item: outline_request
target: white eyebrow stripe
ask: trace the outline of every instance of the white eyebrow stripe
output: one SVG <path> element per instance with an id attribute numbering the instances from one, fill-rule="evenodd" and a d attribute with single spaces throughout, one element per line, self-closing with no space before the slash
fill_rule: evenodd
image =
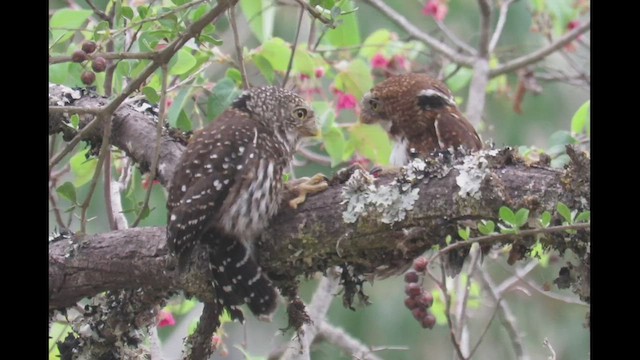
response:
<path id="1" fill-rule="evenodd" d="M 417 94 L 420 96 L 429 96 L 427 97 L 433 96 L 437 96 L 442 98 L 452 105 L 455 105 L 455 101 L 453 97 L 454 96 L 448 96 L 439 91 L 431 89 L 425 89 L 427 90 L 422 90 Z"/>

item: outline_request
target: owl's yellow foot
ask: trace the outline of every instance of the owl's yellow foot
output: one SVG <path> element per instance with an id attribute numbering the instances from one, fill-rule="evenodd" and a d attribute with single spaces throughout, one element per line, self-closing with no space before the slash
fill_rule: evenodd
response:
<path id="1" fill-rule="evenodd" d="M 325 190 L 329 187 L 328 183 L 328 179 L 322 174 L 319 173 L 310 178 L 301 178 L 287 183 L 287 187 L 292 191 L 296 192 L 298 196 L 289 201 L 289 206 L 294 209 L 295 209 L 306 200 L 306 196 L 309 194 L 313 194 L 321 192 Z"/>

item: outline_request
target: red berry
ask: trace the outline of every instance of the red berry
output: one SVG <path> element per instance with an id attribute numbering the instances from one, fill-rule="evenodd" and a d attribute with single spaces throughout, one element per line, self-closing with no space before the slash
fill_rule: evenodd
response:
<path id="1" fill-rule="evenodd" d="M 420 296 L 416 297 L 416 302 L 422 306 L 429 308 L 433 304 L 433 300 L 434 300 L 433 296 L 430 292 L 424 291 Z"/>
<path id="2" fill-rule="evenodd" d="M 76 50 L 72 55 L 71 57 L 73 62 L 80 63 L 88 59 L 87 54 L 82 50 Z"/>
<path id="3" fill-rule="evenodd" d="M 416 296 L 420 295 L 422 293 L 422 289 L 420 285 L 416 283 L 410 283 L 406 285 L 405 289 L 405 293 L 408 295 L 413 297 Z"/>
<path id="4" fill-rule="evenodd" d="M 414 318 L 420 322 L 423 321 L 421 320 L 427 316 L 427 313 L 425 309 L 420 308 L 416 308 L 411 311 Z"/>
<path id="5" fill-rule="evenodd" d="M 82 50 L 88 54 L 92 53 L 96 50 L 97 46 L 95 42 L 91 41 L 84 41 L 82 45 Z"/>
<path id="6" fill-rule="evenodd" d="M 426 328 L 431 329 L 435 326 L 436 322 L 436 320 L 435 316 L 429 313 L 430 314 L 426 314 L 423 318 L 421 318 L 420 322 L 423 328 Z"/>
<path id="7" fill-rule="evenodd" d="M 425 271 L 428 264 L 428 260 L 423 256 L 416 258 L 413 263 L 413 265 L 414 269 L 418 272 L 423 272 Z"/>
<path id="8" fill-rule="evenodd" d="M 405 274 L 404 278 L 405 282 L 410 283 L 417 283 L 419 279 L 419 275 L 414 271 L 409 271 Z"/>
<path id="9" fill-rule="evenodd" d="M 86 71 L 82 73 L 81 78 L 82 82 L 86 85 L 90 85 L 94 82 L 96 77 L 95 75 L 96 74 L 91 71 Z"/>
<path id="10" fill-rule="evenodd" d="M 405 297 L 404 303 L 407 308 L 411 310 L 415 308 L 418 305 L 415 299 L 411 297 L 407 297 L 406 299 Z"/>
<path id="11" fill-rule="evenodd" d="M 107 64 L 106 60 L 102 57 L 97 57 L 93 60 L 92 65 L 92 69 L 96 72 L 101 72 L 105 71 Z"/>

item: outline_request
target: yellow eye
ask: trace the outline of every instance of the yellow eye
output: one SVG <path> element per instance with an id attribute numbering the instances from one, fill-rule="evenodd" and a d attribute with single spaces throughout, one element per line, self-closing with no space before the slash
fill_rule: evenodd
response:
<path id="1" fill-rule="evenodd" d="M 369 99 L 369 104 L 372 110 L 377 111 L 379 106 L 379 104 L 377 100 L 371 99 L 370 101 Z"/>
<path id="2" fill-rule="evenodd" d="M 305 119 L 307 116 L 307 110 L 304 108 L 298 108 L 293 111 L 294 116 L 301 120 Z"/>

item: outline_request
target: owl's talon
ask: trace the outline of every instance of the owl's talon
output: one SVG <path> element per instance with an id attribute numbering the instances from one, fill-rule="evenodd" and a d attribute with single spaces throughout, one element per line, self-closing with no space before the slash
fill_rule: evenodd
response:
<path id="1" fill-rule="evenodd" d="M 307 194 L 313 194 L 321 192 L 326 190 L 329 186 L 327 177 L 320 173 L 319 173 L 310 178 L 301 178 L 293 182 L 288 184 L 289 189 L 296 192 L 298 196 L 289 201 L 289 206 L 294 209 L 297 209 L 298 205 L 302 204 L 306 199 Z"/>

